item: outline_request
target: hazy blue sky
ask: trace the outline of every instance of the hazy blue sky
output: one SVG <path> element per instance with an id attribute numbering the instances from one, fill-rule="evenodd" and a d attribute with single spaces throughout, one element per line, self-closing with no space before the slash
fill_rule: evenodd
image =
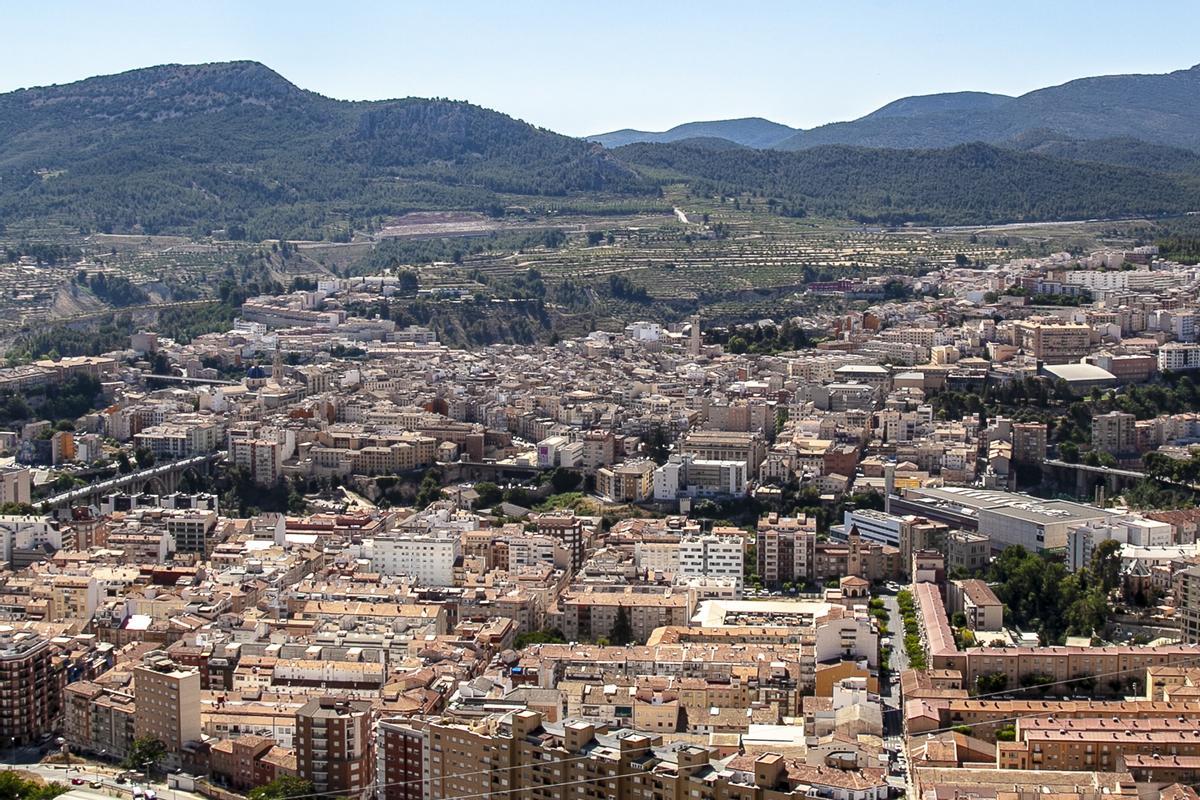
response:
<path id="1" fill-rule="evenodd" d="M 5 32 L 0 71 L 0 91 L 57 83 L 159 63 L 251 59 L 262 61 L 299 86 L 339 98 L 370 99 L 410 96 L 441 96 L 468 100 L 565 133 L 580 135 L 624 127 L 660 129 L 688 120 L 759 116 L 802 127 L 857 117 L 898 96 L 968 89 L 1014 94 L 1084 76 L 1128 72 L 1164 72 L 1200 63 L 1200 3 L 1054 0 L 811 2 L 708 2 L 704 0 L 611 2 L 494 0 L 490 2 L 376 3 L 249 0 L 234 2 L 163 0 L 156 2 L 0 2 L 0 16 Z"/>

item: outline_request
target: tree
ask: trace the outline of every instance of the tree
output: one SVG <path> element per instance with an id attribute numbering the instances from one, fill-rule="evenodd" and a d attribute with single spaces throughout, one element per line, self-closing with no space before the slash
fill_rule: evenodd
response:
<path id="1" fill-rule="evenodd" d="M 50 800 L 68 791 L 71 787 L 56 782 L 43 784 L 32 780 L 23 779 L 17 771 L 7 770 L 0 773 L 0 800 Z"/>
<path id="2" fill-rule="evenodd" d="M 630 644 L 634 638 L 628 611 L 623 604 L 618 609 L 610 637 L 611 642 L 617 646 L 624 646 Z"/>
<path id="3" fill-rule="evenodd" d="M 988 695 L 1004 691 L 1007 687 L 1008 679 L 1006 673 L 998 673 L 983 674 L 976 676 L 976 690 L 979 695 Z"/>
<path id="4" fill-rule="evenodd" d="M 308 796 L 314 793 L 314 786 L 312 782 L 295 776 L 282 775 L 267 783 L 252 789 L 248 795 L 249 800 L 287 800 L 287 798 Z"/>
<path id="5" fill-rule="evenodd" d="M 578 487 L 582 479 L 581 475 L 577 472 L 559 467 L 551 473 L 550 480 L 553 489 L 556 494 L 562 494 L 570 492 Z"/>
<path id="6" fill-rule="evenodd" d="M 117 455 L 118 469 L 121 474 L 127 474 L 133 471 L 133 467 L 127 454 L 123 451 Z"/>
<path id="7" fill-rule="evenodd" d="M 1120 553 L 1122 546 L 1118 540 L 1112 539 L 1101 542 L 1093 551 L 1090 567 L 1091 572 L 1099 580 L 1101 588 L 1106 594 L 1116 588 L 1120 584 L 1121 561 Z"/>
<path id="8" fill-rule="evenodd" d="M 140 469 L 148 469 L 154 465 L 156 458 L 153 452 L 143 447 L 137 447 L 134 452 L 134 458 Z"/>
<path id="9" fill-rule="evenodd" d="M 482 481 L 474 484 L 474 489 L 479 496 L 475 504 L 479 508 L 489 508 L 498 504 L 503 500 L 503 492 L 495 483 Z"/>
<path id="10" fill-rule="evenodd" d="M 441 482 L 436 471 L 431 469 L 425 473 L 424 477 L 417 493 L 414 503 L 417 508 L 424 508 L 442 498 Z"/>
<path id="11" fill-rule="evenodd" d="M 127 769 L 152 772 L 165 755 L 165 746 L 161 740 L 151 737 L 142 737 L 134 740 L 123 763 Z"/>

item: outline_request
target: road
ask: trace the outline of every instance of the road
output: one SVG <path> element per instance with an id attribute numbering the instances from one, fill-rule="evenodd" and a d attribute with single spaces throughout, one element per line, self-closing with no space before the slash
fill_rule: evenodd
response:
<path id="1" fill-rule="evenodd" d="M 112 767 L 99 767 L 92 763 L 74 764 L 68 770 L 65 765 L 37 763 L 27 764 L 17 763 L 16 769 L 36 774 L 48 782 L 54 782 L 66 785 L 78 796 L 86 795 L 93 800 L 111 800 L 115 797 L 131 797 L 134 787 L 145 788 L 147 783 L 140 781 L 117 784 L 114 776 L 123 770 Z M 201 795 L 191 792 L 169 788 L 165 783 L 155 781 L 149 784 L 161 800 L 208 800 Z M 80 778 L 86 782 L 82 785 L 72 785 L 71 780 L 75 778 Z M 101 781 L 102 787 L 96 790 L 89 785 L 94 781 Z M 14 768 L 12 764 L 7 764 L 3 767 L 10 770 Z"/>
<path id="2" fill-rule="evenodd" d="M 675 207 L 673 210 L 679 221 L 684 224 L 689 224 L 689 220 L 687 216 L 685 211 L 678 207 Z"/>
<path id="3" fill-rule="evenodd" d="M 904 754 L 903 717 L 899 683 L 890 683 L 890 676 L 897 676 L 909 667 L 907 654 L 903 646 L 904 632 L 903 622 L 894 592 L 879 592 L 876 596 L 881 598 L 888 613 L 887 624 L 892 647 L 889 662 L 889 683 L 880 687 L 880 696 L 883 707 L 884 739 L 885 749 L 891 753 Z M 889 782 L 894 789 L 907 782 L 907 764 L 892 756 L 889 772 Z"/>
<path id="4" fill-rule="evenodd" d="M 894 675 L 909 668 L 907 652 L 904 648 L 904 627 L 902 618 L 895 594 L 887 593 L 880 596 L 889 615 L 888 626 L 892 643 L 892 651 L 889 666 Z"/>

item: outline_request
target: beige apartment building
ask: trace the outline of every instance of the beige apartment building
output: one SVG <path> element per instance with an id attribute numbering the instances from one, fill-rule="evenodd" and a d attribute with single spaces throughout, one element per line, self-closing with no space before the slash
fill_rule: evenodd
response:
<path id="1" fill-rule="evenodd" d="M 643 460 L 623 463 L 610 467 L 601 467 L 596 474 L 596 490 L 598 494 L 614 502 L 629 503 L 641 502 L 653 494 L 653 476 L 657 465 L 652 460 Z"/>
<path id="2" fill-rule="evenodd" d="M 645 642 L 656 628 L 677 625 L 686 625 L 696 606 L 694 593 L 669 588 L 665 590 L 635 591 L 634 587 L 616 587 L 614 592 L 597 587 L 588 586 L 569 590 L 560 598 L 558 612 L 550 612 L 548 621 L 552 624 L 559 622 L 558 627 L 569 640 L 582 641 L 594 641 L 602 637 L 611 639 L 618 618 L 623 611 L 629 623 L 634 642 L 638 644 Z"/>
<path id="3" fill-rule="evenodd" d="M 1136 418 L 1134 414 L 1118 411 L 1113 411 L 1093 416 L 1091 433 L 1092 445 L 1095 450 L 1116 455 L 1129 455 L 1137 453 L 1137 439 Z"/>
<path id="4" fill-rule="evenodd" d="M 178 766 L 184 745 L 201 739 L 201 677 L 199 669 L 182 667 L 174 662 L 163 651 L 153 651 L 145 656 L 142 664 L 133 669 L 136 703 L 134 723 L 136 738 L 156 738 L 164 744 L 168 765 Z"/>
<path id="5" fill-rule="evenodd" d="M 752 478 L 757 477 L 760 467 L 766 456 L 766 443 L 758 433 L 695 430 L 688 433 L 680 442 L 680 452 L 684 455 L 692 455 L 696 461 L 739 461 L 745 463 L 748 475 Z"/>
<path id="6" fill-rule="evenodd" d="M 880 769 L 847 770 L 811 765 L 773 753 L 737 756 L 718 771 L 712 768 L 713 751 L 695 744 L 664 745 L 662 736 L 628 729 L 606 734 L 585 721 L 544 722 L 541 714 L 527 710 L 487 719 L 471 727 L 445 722 L 390 724 L 379 727 L 381 746 L 397 754 L 422 759 L 420 765 L 396 766 L 394 775 L 425 775 L 429 800 L 469 797 L 507 797 L 525 800 L 659 800 L 690 798 L 701 800 L 797 800 L 819 796 L 841 800 L 881 800 L 889 795 L 885 772 Z M 463 765 L 487 765 L 484 769 L 463 770 Z M 414 746 L 423 740 L 427 747 Z"/>
<path id="7" fill-rule="evenodd" d="M 1078 362 L 1091 351 L 1091 328 L 1087 325 L 1067 323 L 1054 323 L 1022 320 L 1014 323 L 1014 344 L 1031 354 L 1038 360 L 1050 364 L 1064 364 Z"/>

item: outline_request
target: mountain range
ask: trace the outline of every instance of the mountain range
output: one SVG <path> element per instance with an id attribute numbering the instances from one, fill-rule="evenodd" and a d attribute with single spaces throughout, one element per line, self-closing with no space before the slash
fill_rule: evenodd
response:
<path id="1" fill-rule="evenodd" d="M 1200 150 L 1200 64 L 1191 68 L 1165 74 L 1119 75 L 1082 78 L 1015 97 L 981 92 L 960 92 L 908 97 L 890 103 L 859 119 L 800 130 L 765 120 L 737 120 L 683 124 L 661 134 L 626 130 L 586 137 L 611 148 L 637 142 L 670 142 L 694 136 L 720 137 L 749 147 L 798 150 L 827 145 L 922 149 L 950 147 L 972 141 L 1004 145 L 1034 132 L 1047 132 L 1073 140 L 1130 138 L 1158 145 Z"/>
<path id="2" fill-rule="evenodd" d="M 560 213 L 671 206 L 660 197 L 668 185 L 702 196 L 752 194 L 768 197 L 777 213 L 830 215 L 875 222 L 982 223 L 1180 213 L 1200 209 L 1200 159 L 1190 146 L 1200 135 L 1200 69 L 1165 75 L 1086 79 L 1017 98 L 969 92 L 897 100 L 858 121 L 799 132 L 759 118 L 692 124 L 655 135 L 659 140 L 612 147 L 562 135 L 466 102 L 417 98 L 364 102 L 333 99 L 299 88 L 261 63 L 233 62 L 152 67 L 72 83 L 0 94 L 0 228 L 36 232 L 52 221 L 87 231 L 206 234 L 219 230 L 234 238 L 337 238 L 389 216 L 416 210 L 467 209 L 502 215 L 509 205 Z"/>
<path id="3" fill-rule="evenodd" d="M 28 217 L 60 217 L 93 229 L 155 231 L 235 227 L 319 235 L 332 205 L 360 217 L 428 208 L 491 207 L 500 195 L 565 195 L 571 193 L 653 194 L 655 188 L 598 145 L 544 130 L 466 102 L 414 98 L 373 102 L 338 101 L 299 88 L 256 61 L 194 65 L 167 65 L 0 95 L 0 223 Z"/>

